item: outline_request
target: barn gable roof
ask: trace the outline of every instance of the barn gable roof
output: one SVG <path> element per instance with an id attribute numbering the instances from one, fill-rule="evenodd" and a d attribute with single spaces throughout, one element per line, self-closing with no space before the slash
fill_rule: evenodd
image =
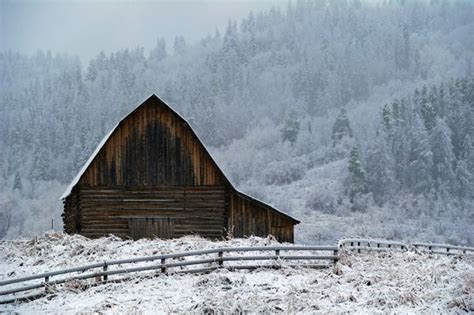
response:
<path id="1" fill-rule="evenodd" d="M 156 95 L 153 94 L 133 110 L 122 118 L 100 142 L 92 154 L 83 166 L 79 172 L 61 196 L 59 200 L 64 200 L 69 196 L 74 188 L 79 182 L 86 171 L 93 162 L 101 150 L 115 131 L 127 118 L 133 114 L 144 105 L 150 102 L 154 102 L 166 108 L 177 116 L 185 124 L 189 127 L 193 135 L 202 147 L 204 151 L 210 158 L 210 159 L 224 180 L 230 187 L 236 191 L 239 196 L 247 200 L 251 200 L 272 211 L 286 217 L 295 224 L 297 224 L 301 222 L 278 210 L 272 206 L 237 190 L 235 187 L 226 176 L 212 156 L 209 151 L 188 122 L 178 113 Z"/>

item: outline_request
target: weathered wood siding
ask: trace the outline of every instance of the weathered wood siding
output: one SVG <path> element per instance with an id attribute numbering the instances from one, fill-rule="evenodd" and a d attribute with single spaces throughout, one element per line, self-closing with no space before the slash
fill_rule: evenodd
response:
<path id="1" fill-rule="evenodd" d="M 80 203 L 79 199 L 78 188 L 75 188 L 71 193 L 69 197 L 64 200 L 64 211 L 62 214 L 64 226 L 64 231 L 71 234 L 80 232 L 80 228 L 81 224 L 80 219 Z"/>
<path id="2" fill-rule="evenodd" d="M 230 232 L 237 237 L 254 235 L 263 236 L 271 234 L 281 241 L 293 241 L 293 226 L 297 221 L 260 202 L 237 192 L 220 170 L 188 124 L 157 97 L 152 96 L 123 120 L 119 124 L 82 174 L 69 195 L 64 199 L 64 228 L 67 233 L 78 233 L 92 238 L 112 234 L 122 237 L 140 238 L 157 236 L 163 238 L 179 237 L 195 233 L 210 238 L 221 238 Z"/>
<path id="3" fill-rule="evenodd" d="M 81 213 L 81 234 L 91 238 L 112 234 L 123 237 L 134 236 L 134 232 L 130 230 L 130 219 L 160 218 L 173 221 L 172 231 L 159 232 L 157 236 L 165 238 L 171 237 L 179 237 L 193 233 L 212 238 L 222 238 L 224 231 L 225 191 L 224 187 L 194 187 L 137 187 L 131 188 L 117 187 L 113 188 L 105 187 L 89 187 L 81 189 L 80 195 Z"/>
<path id="4" fill-rule="evenodd" d="M 234 191 L 230 195 L 229 213 L 228 216 L 228 228 L 234 237 L 242 237 L 254 235 L 259 236 L 266 236 L 270 234 L 274 236 L 281 242 L 293 242 L 294 238 L 293 231 L 295 222 L 283 215 L 275 211 L 270 207 Z"/>
<path id="5" fill-rule="evenodd" d="M 155 104 L 151 101 L 147 101 L 123 121 L 111 136 L 82 177 L 79 184 L 86 186 L 153 186 L 160 185 L 183 186 L 222 186 L 226 181 L 200 143 L 187 123 L 174 113 L 165 107 Z"/>
<path id="6" fill-rule="evenodd" d="M 165 218 L 147 217 L 141 218 L 128 218 L 128 233 L 132 239 L 137 240 L 143 238 L 151 237 L 153 238 L 157 237 L 163 239 L 169 239 L 174 237 L 174 219 L 169 217 Z"/>

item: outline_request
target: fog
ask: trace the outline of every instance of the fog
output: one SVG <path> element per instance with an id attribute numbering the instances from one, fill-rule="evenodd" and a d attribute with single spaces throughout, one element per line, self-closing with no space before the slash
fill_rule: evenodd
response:
<path id="1" fill-rule="evenodd" d="M 153 93 L 163 99 L 191 124 L 235 187 L 274 206 L 301 221 L 296 227 L 295 240 L 301 243 L 332 243 L 343 237 L 357 236 L 472 245 L 474 241 L 474 39 L 474 0 L 389 1 L 295 1 L 290 4 L 255 1 L 244 2 L 210 1 L 186 2 L 47 2 L 1 1 L 0 100 L 0 238 L 15 238 L 42 233 L 51 228 L 51 218 L 56 230 L 61 230 L 63 205 L 58 199 L 100 141 L 120 119 Z M 187 41 L 174 40 L 176 35 L 183 36 Z M 275 4 L 280 4 L 280 10 L 269 10 Z"/>
<path id="2" fill-rule="evenodd" d="M 282 1 L 261 1 L 257 0 L 235 1 L 214 0 L 168 1 L 106 1 L 67 1 L 1 0 L 0 5 L 1 23 L 0 50 L 12 50 L 30 54 L 39 49 L 78 55 L 85 63 L 101 51 L 109 53 L 115 50 L 140 46 L 150 50 L 155 44 L 157 38 L 164 38 L 171 48 L 175 35 L 183 36 L 187 42 L 193 43 L 209 34 L 214 34 L 216 29 L 223 30 L 229 19 L 237 20 L 247 16 L 251 10 L 256 12 L 286 3 Z"/>

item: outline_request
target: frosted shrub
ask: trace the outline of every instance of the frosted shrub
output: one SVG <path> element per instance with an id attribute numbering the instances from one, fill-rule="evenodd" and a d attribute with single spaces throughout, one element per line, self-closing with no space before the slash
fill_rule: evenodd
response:
<path id="1" fill-rule="evenodd" d="M 355 143 L 354 138 L 344 137 L 343 138 L 334 143 L 333 145 L 326 150 L 325 158 L 325 162 L 327 163 L 329 162 L 347 158 L 350 154 L 352 148 L 354 147 Z"/>
<path id="2" fill-rule="evenodd" d="M 367 208 L 371 205 L 374 204 L 373 199 L 371 193 L 367 194 L 356 193 L 352 201 L 352 205 L 351 209 L 354 211 L 362 212 L 366 212 Z"/>
<path id="3" fill-rule="evenodd" d="M 328 191 L 316 189 L 312 191 L 307 201 L 307 206 L 312 209 L 320 211 L 324 213 L 331 214 L 335 214 L 337 207 L 337 203 L 336 196 L 327 192 Z"/>
<path id="4" fill-rule="evenodd" d="M 281 185 L 288 184 L 301 179 L 304 175 L 307 168 L 308 163 L 306 159 L 301 157 L 297 157 L 286 161 L 276 161 L 269 163 L 267 168 L 264 174 L 265 183 L 270 185 L 272 184 Z"/>

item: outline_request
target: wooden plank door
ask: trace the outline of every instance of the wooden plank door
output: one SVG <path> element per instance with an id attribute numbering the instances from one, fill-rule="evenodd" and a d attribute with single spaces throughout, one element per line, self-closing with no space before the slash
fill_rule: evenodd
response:
<path id="1" fill-rule="evenodd" d="M 142 218 L 138 217 L 128 218 L 129 235 L 132 239 L 137 240 L 143 238 L 154 238 L 169 239 L 174 237 L 174 218 L 164 218 L 144 217 Z"/>

